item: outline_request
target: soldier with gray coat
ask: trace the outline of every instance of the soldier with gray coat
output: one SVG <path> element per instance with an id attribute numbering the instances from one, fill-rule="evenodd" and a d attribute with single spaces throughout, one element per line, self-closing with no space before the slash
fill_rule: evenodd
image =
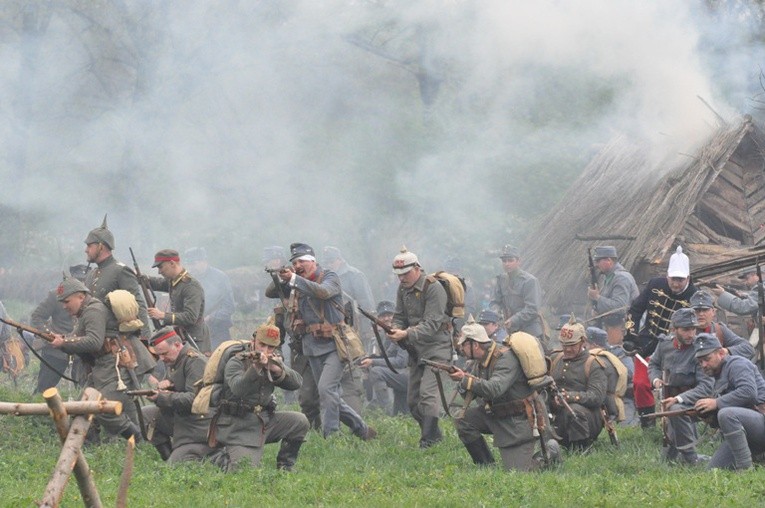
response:
<path id="1" fill-rule="evenodd" d="M 618 262 L 618 254 L 614 246 L 599 246 L 594 249 L 593 260 L 599 272 L 597 288 L 588 287 L 588 298 L 595 303 L 593 310 L 596 315 L 608 314 L 597 321 L 600 327 L 605 329 L 608 335 L 609 344 L 618 345 L 622 343 L 624 338 L 624 325 L 627 311 L 633 300 L 639 296 L 639 290 L 633 276 Z"/>
<path id="2" fill-rule="evenodd" d="M 755 350 L 749 342 L 736 334 L 724 324 L 716 321 L 716 310 L 714 307 L 714 299 L 712 295 L 705 291 L 697 291 L 690 299 L 691 308 L 694 310 L 698 323 L 697 333 L 710 333 L 716 335 L 723 346 L 730 354 L 744 357 L 751 360 L 755 358 Z"/>

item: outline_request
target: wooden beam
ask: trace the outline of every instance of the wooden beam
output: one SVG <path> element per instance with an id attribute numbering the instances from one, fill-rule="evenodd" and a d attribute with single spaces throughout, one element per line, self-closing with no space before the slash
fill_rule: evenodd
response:
<path id="1" fill-rule="evenodd" d="M 76 416 L 71 423 L 69 431 L 65 440 L 57 463 L 52 476 L 46 488 L 40 507 L 58 507 L 66 486 L 80 454 L 88 429 L 90 425 L 92 416 Z"/>
<path id="2" fill-rule="evenodd" d="M 69 415 L 85 415 L 98 413 L 119 415 L 122 411 L 122 403 L 118 401 L 99 400 L 101 401 L 92 400 L 82 401 L 63 402 L 64 408 Z M 50 410 L 47 404 L 43 403 L 22 403 L 0 402 L 0 414 L 6 414 L 19 416 L 36 415 L 42 415 L 46 416 L 50 414 Z"/>

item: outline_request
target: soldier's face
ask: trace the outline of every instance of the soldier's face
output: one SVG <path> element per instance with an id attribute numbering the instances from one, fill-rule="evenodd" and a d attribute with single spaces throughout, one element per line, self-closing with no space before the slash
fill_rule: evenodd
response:
<path id="1" fill-rule="evenodd" d="M 277 346 L 271 346 L 260 341 L 256 339 L 253 343 L 253 350 L 271 356 L 274 352 Z"/>
<path id="2" fill-rule="evenodd" d="M 296 274 L 302 276 L 300 277 L 309 278 L 313 275 L 316 270 L 316 261 L 296 259 L 291 263 L 294 269 Z"/>
<path id="3" fill-rule="evenodd" d="M 687 277 L 667 277 L 668 284 L 671 291 L 675 294 L 679 294 L 683 292 L 687 285 L 689 278 Z"/>
<path id="4" fill-rule="evenodd" d="M 725 355 L 723 349 L 719 349 L 697 359 L 698 362 L 705 374 L 709 376 L 716 376 L 721 370 L 722 362 Z"/>
<path id="5" fill-rule="evenodd" d="M 82 292 L 78 292 L 71 295 L 66 298 L 61 302 L 66 311 L 72 316 L 77 315 L 80 309 L 85 298 L 86 294 Z"/>
<path id="6" fill-rule="evenodd" d="M 506 273 L 511 273 L 518 269 L 520 265 L 520 258 L 512 257 L 507 257 L 502 259 L 503 270 L 504 269 Z"/>
<path id="7" fill-rule="evenodd" d="M 706 328 L 714 320 L 715 312 L 715 308 L 701 308 L 697 309 L 693 309 L 696 315 L 699 322 L 699 328 Z"/>
<path id="8" fill-rule="evenodd" d="M 748 288 L 754 288 L 758 282 L 758 278 L 756 273 L 750 273 L 752 274 L 748 274 L 746 279 L 745 280 L 745 284 L 746 284 Z"/>
<path id="9" fill-rule="evenodd" d="M 378 317 L 380 321 L 389 326 L 391 326 L 393 321 L 394 314 L 386 313 L 388 314 L 383 314 Z"/>
<path id="10" fill-rule="evenodd" d="M 405 288 L 411 288 L 416 283 L 420 276 L 420 270 L 418 267 L 414 267 L 409 271 L 405 273 L 397 275 L 400 282 Z"/>
<path id="11" fill-rule="evenodd" d="M 163 277 L 167 279 L 171 279 L 178 275 L 177 264 L 173 261 L 165 261 L 160 264 L 157 268 L 158 273 Z"/>
<path id="12" fill-rule="evenodd" d="M 184 345 L 180 341 L 172 342 L 166 340 L 154 346 L 155 352 L 161 361 L 169 365 L 174 363 Z"/>
<path id="13" fill-rule="evenodd" d="M 86 245 L 85 251 L 86 255 L 86 258 L 89 263 L 97 263 L 99 255 L 101 253 L 102 247 L 100 243 L 91 243 Z"/>
<path id="14" fill-rule="evenodd" d="M 678 341 L 685 345 L 689 345 L 693 343 L 693 340 L 696 334 L 696 327 L 681 327 L 675 329 L 675 333 Z"/>
<path id="15" fill-rule="evenodd" d="M 610 258 L 601 258 L 593 262 L 598 270 L 602 273 L 607 273 L 613 268 L 614 264 L 614 260 Z"/>
<path id="16" fill-rule="evenodd" d="M 582 350 L 584 346 L 584 342 L 580 342 L 573 345 L 562 345 L 563 355 L 563 359 L 570 359 L 574 358 L 579 355 Z"/>

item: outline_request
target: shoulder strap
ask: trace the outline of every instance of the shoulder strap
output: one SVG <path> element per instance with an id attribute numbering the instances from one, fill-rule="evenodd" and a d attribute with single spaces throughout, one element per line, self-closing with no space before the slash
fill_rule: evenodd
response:
<path id="1" fill-rule="evenodd" d="M 725 347 L 724 333 L 721 326 L 716 322 L 712 322 L 710 325 L 712 328 L 712 330 L 718 339 L 722 347 Z"/>

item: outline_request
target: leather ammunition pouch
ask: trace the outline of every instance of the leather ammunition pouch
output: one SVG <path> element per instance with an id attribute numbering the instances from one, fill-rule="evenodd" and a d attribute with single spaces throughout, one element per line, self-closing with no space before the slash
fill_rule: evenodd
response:
<path id="1" fill-rule="evenodd" d="M 267 405 L 258 405 L 246 403 L 242 401 L 232 401 L 224 399 L 219 404 L 220 411 L 225 414 L 237 417 L 243 417 L 249 414 L 253 413 L 257 415 L 264 411 L 272 415 L 276 409 L 276 402 L 272 399 Z"/>
<path id="2" fill-rule="evenodd" d="M 524 399 L 495 403 L 487 402 L 484 407 L 487 415 L 493 416 L 498 418 L 502 418 L 526 415 L 526 407 Z"/>
<path id="3" fill-rule="evenodd" d="M 315 338 L 332 339 L 334 338 L 334 333 L 338 326 L 337 324 L 333 324 L 325 322 L 308 325 L 306 328 L 308 333 L 312 334 Z"/>

